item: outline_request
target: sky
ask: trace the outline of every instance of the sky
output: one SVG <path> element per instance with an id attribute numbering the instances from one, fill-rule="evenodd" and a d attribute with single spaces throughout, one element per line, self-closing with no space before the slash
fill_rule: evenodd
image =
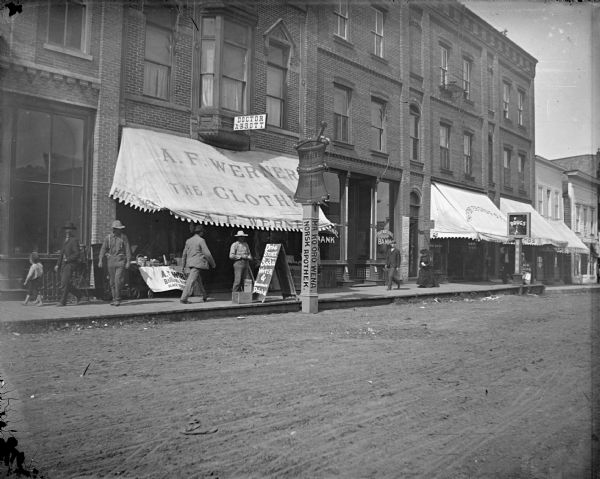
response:
<path id="1" fill-rule="evenodd" d="M 533 0 L 508 1 L 500 0 L 462 0 L 463 4 L 499 31 L 507 30 L 507 37 L 537 59 L 535 83 L 535 153 L 549 159 L 595 153 L 600 146 L 599 124 L 597 115 L 592 116 L 594 101 L 598 112 L 598 95 L 592 96 L 592 84 L 596 92 L 600 87 L 598 75 L 592 75 L 592 44 L 596 41 L 596 55 L 600 50 L 597 34 L 593 38 L 592 9 L 600 14 L 600 4 L 594 6 L 591 2 L 573 3 L 555 1 Z M 600 23 L 596 21 L 596 29 L 600 28 Z"/>

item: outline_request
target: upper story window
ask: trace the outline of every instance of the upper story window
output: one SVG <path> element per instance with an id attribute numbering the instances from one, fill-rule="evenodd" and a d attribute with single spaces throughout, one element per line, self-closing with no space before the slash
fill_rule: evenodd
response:
<path id="1" fill-rule="evenodd" d="M 581 232 L 581 205 L 577 204 L 576 207 L 576 213 L 575 230 L 577 233 Z"/>
<path id="2" fill-rule="evenodd" d="M 350 142 L 350 110 L 351 90 L 347 88 L 338 85 L 334 85 L 334 139 L 348 143 Z"/>
<path id="3" fill-rule="evenodd" d="M 544 190 L 543 186 L 538 186 L 537 189 L 537 211 L 541 214 L 539 215 L 543 215 L 544 207 Z"/>
<path id="4" fill-rule="evenodd" d="M 550 217 L 552 209 L 551 198 L 551 191 L 548 187 L 548 189 L 546 189 L 546 195 L 544 207 L 544 216 L 549 217 Z"/>
<path id="5" fill-rule="evenodd" d="M 446 170 L 450 170 L 450 126 L 444 124 L 440 124 L 440 164 L 441 168 Z"/>
<path id="6" fill-rule="evenodd" d="M 420 112 L 416 105 L 410 105 L 410 131 L 411 153 L 411 159 L 415 161 L 420 161 L 420 148 L 419 141 L 420 131 Z"/>
<path id="7" fill-rule="evenodd" d="M 201 23 L 201 32 L 200 36 L 201 40 L 200 80 L 201 86 L 200 107 L 212 107 L 214 104 L 215 65 L 216 31 L 216 17 L 203 17 Z"/>
<path id="8" fill-rule="evenodd" d="M 555 190 L 554 197 L 554 211 L 553 218 L 556 219 L 560 219 L 560 199 L 559 192 Z"/>
<path id="9" fill-rule="evenodd" d="M 517 106 L 518 110 L 518 124 L 519 126 L 523 126 L 524 122 L 524 113 L 525 93 L 519 89 L 518 94 L 518 102 Z"/>
<path id="10" fill-rule="evenodd" d="M 172 20 L 168 11 L 161 9 L 149 9 L 146 14 L 145 47 L 144 76 L 144 87 L 143 91 L 144 95 L 150 96 L 166 100 L 169 100 L 170 92 L 171 75 L 173 60 L 173 39 Z"/>
<path id="11" fill-rule="evenodd" d="M 267 88 L 266 103 L 267 123 L 283 129 L 284 125 L 286 101 L 287 70 L 289 51 L 289 47 L 270 41 L 268 51 L 267 78 Z"/>
<path id="12" fill-rule="evenodd" d="M 384 16 L 383 12 L 377 9 L 373 9 L 375 14 L 374 19 L 374 30 L 372 31 L 374 44 L 374 49 L 373 53 L 379 57 L 383 57 L 384 45 L 384 33 L 383 29 L 384 23 Z"/>
<path id="13" fill-rule="evenodd" d="M 588 233 L 588 225 L 587 214 L 588 210 L 586 206 L 583 206 L 583 231 L 584 235 L 587 235 Z"/>
<path id="14" fill-rule="evenodd" d="M 66 1 L 49 1 L 48 31 L 48 43 L 75 50 L 86 51 L 86 5 L 84 1 L 68 0 Z"/>
<path id="15" fill-rule="evenodd" d="M 595 216 L 596 212 L 595 208 L 591 207 L 590 210 L 590 234 L 595 236 L 596 235 L 596 231 Z"/>
<path id="16" fill-rule="evenodd" d="M 518 159 L 518 164 L 519 184 L 519 188 L 522 190 L 526 189 L 525 188 L 525 175 L 526 163 L 526 159 L 525 155 L 521 154 L 519 154 Z"/>
<path id="17" fill-rule="evenodd" d="M 511 88 L 510 84 L 509 84 L 505 82 L 503 84 L 503 116 L 505 119 L 509 119 L 510 92 Z"/>
<path id="18" fill-rule="evenodd" d="M 512 153 L 510 149 L 505 148 L 503 151 L 503 155 L 504 187 L 511 187 L 511 155 Z"/>
<path id="19" fill-rule="evenodd" d="M 469 100 L 471 99 L 471 82 L 472 62 L 467 59 L 463 59 L 463 93 L 464 99 Z"/>
<path id="20" fill-rule="evenodd" d="M 245 113 L 247 106 L 248 76 L 250 57 L 250 27 L 230 20 L 220 16 L 206 16 L 201 19 L 200 46 L 200 108 L 219 107 L 240 113 Z"/>
<path id="21" fill-rule="evenodd" d="M 344 39 L 348 39 L 348 0 L 337 0 L 334 11 L 335 16 L 337 21 L 336 30 L 336 34 Z"/>
<path id="22" fill-rule="evenodd" d="M 487 62 L 487 105 L 489 110 L 493 111 L 496 109 L 495 102 L 494 98 L 495 98 L 494 92 L 495 92 L 494 65 L 494 59 L 492 55 L 488 55 Z"/>
<path id="23" fill-rule="evenodd" d="M 448 83 L 448 64 L 449 50 L 444 46 L 440 46 L 440 85 L 445 87 Z"/>
<path id="24" fill-rule="evenodd" d="M 493 134 L 488 134 L 488 182 L 492 185 L 494 182 L 494 155 L 493 138 Z"/>
<path id="25" fill-rule="evenodd" d="M 248 70 L 249 38 L 248 28 L 244 26 L 225 19 L 224 24 L 222 73 L 221 96 L 221 107 L 237 112 L 245 112 L 246 96 L 247 76 Z"/>
<path id="26" fill-rule="evenodd" d="M 464 166 L 464 174 L 467 176 L 472 176 L 473 168 L 472 149 L 473 135 L 469 133 L 465 133 L 463 136 L 463 144 Z"/>
<path id="27" fill-rule="evenodd" d="M 378 99 L 372 99 L 371 104 L 371 149 L 382 152 L 386 151 L 386 103 Z"/>

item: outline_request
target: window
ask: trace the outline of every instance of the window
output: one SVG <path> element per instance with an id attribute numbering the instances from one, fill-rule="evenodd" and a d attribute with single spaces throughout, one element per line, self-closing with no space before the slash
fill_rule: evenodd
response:
<path id="1" fill-rule="evenodd" d="M 521 190 L 525 190 L 525 180 L 526 176 L 525 172 L 526 168 L 526 159 L 525 155 L 521 154 L 519 154 L 517 168 L 518 166 L 519 185 L 519 189 Z"/>
<path id="2" fill-rule="evenodd" d="M 553 202 L 554 210 L 554 216 L 553 214 L 554 219 L 560 219 L 560 197 L 559 192 L 555 191 L 554 196 L 554 204 Z"/>
<path id="3" fill-rule="evenodd" d="M 544 208 L 544 190 L 543 186 L 538 186 L 537 191 L 537 210 L 541 216 L 542 214 L 543 216 Z"/>
<path id="4" fill-rule="evenodd" d="M 450 156 L 449 152 L 450 146 L 450 126 L 442 124 L 440 126 L 440 164 L 441 168 L 446 170 L 450 170 Z"/>
<path id="5" fill-rule="evenodd" d="M 579 233 L 580 231 L 581 233 L 581 207 L 580 205 L 576 205 L 576 216 L 575 231 Z"/>
<path id="6" fill-rule="evenodd" d="M 449 52 L 447 48 L 443 46 L 440 46 L 440 85 L 445 87 L 448 83 L 448 60 Z"/>
<path id="7" fill-rule="evenodd" d="M 172 65 L 172 47 L 173 43 L 171 21 L 170 15 L 166 15 L 162 9 L 150 9 L 146 15 L 145 50 L 144 75 L 144 95 L 150 96 L 166 100 L 169 98 L 171 69 Z"/>
<path id="8" fill-rule="evenodd" d="M 84 2 L 78 1 L 68 0 L 63 2 L 49 1 L 48 34 L 48 43 L 58 45 L 65 48 L 83 51 L 86 51 L 86 6 Z"/>
<path id="9" fill-rule="evenodd" d="M 464 164 L 464 170 L 465 176 L 472 176 L 472 165 L 473 167 L 472 160 L 472 142 L 473 136 L 469 133 L 465 133 L 463 137 L 463 142 Z"/>
<path id="10" fill-rule="evenodd" d="M 503 83 L 503 117 L 506 119 L 510 118 L 509 117 L 509 113 L 510 93 L 510 85 L 507 83 Z"/>
<path id="11" fill-rule="evenodd" d="M 268 124 L 283 128 L 284 126 L 286 79 L 287 79 L 288 48 L 274 43 L 270 41 L 268 52 L 267 79 L 266 111 Z"/>
<path id="12" fill-rule="evenodd" d="M 378 151 L 386 151 L 386 125 L 385 116 L 386 104 L 380 100 L 372 99 L 371 104 L 371 149 Z"/>
<path id="13" fill-rule="evenodd" d="M 511 150 L 507 149 L 503 149 L 503 160 L 504 182 L 504 186 L 511 188 Z"/>
<path id="14" fill-rule="evenodd" d="M 374 49 L 373 54 L 379 57 L 383 57 L 384 40 L 383 31 L 383 27 L 384 17 L 383 12 L 377 9 L 373 9 L 375 13 L 375 21 L 374 30 L 372 31 L 374 44 Z"/>
<path id="15" fill-rule="evenodd" d="M 336 34 L 344 39 L 348 39 L 348 4 L 347 0 L 338 0 L 335 7 L 334 11 L 336 18 L 337 22 L 336 29 Z"/>
<path id="16" fill-rule="evenodd" d="M 201 48 L 200 73 L 201 77 L 200 82 L 201 86 L 200 107 L 212 107 L 214 103 L 215 62 L 216 30 L 216 17 L 203 17 L 201 23 Z"/>
<path id="17" fill-rule="evenodd" d="M 495 102 L 495 94 L 494 96 L 495 89 L 494 70 L 493 63 L 494 65 L 494 60 L 493 56 L 488 55 L 487 62 L 487 105 L 489 110 L 494 111 L 496 107 Z"/>
<path id="18" fill-rule="evenodd" d="M 64 238 L 61 226 L 68 221 L 74 222 L 80 233 L 83 222 L 84 188 L 84 179 L 86 172 L 87 147 L 86 142 L 87 118 L 21 108 L 17 113 L 16 125 L 15 166 L 12 181 L 13 198 L 12 205 L 12 217 L 14 221 L 12 246 L 15 254 L 28 254 L 33 251 L 43 254 L 55 253 L 60 250 Z"/>
<path id="19" fill-rule="evenodd" d="M 588 225 L 587 214 L 588 210 L 586 206 L 583 206 L 582 211 L 583 235 L 588 235 Z"/>
<path id="20" fill-rule="evenodd" d="M 595 218 L 596 212 L 595 208 L 591 207 L 590 210 L 590 229 L 589 231 L 591 235 L 595 235 L 596 234 L 595 225 Z"/>
<path id="21" fill-rule="evenodd" d="M 524 122 L 524 104 L 525 98 L 524 100 L 525 95 L 523 91 L 519 91 L 518 94 L 518 106 L 517 104 L 518 112 L 518 124 L 519 126 L 523 126 Z"/>
<path id="22" fill-rule="evenodd" d="M 334 88 L 334 139 L 345 142 L 350 142 L 350 127 L 349 123 L 350 111 L 350 100 L 351 92 L 349 89 L 336 85 Z"/>
<path id="23" fill-rule="evenodd" d="M 552 210 L 551 199 L 551 191 L 552 190 L 548 189 L 546 191 L 546 195 L 544 207 L 544 211 L 543 216 L 548 217 L 550 216 Z"/>
<path id="24" fill-rule="evenodd" d="M 470 100 L 471 84 L 471 80 L 472 62 L 467 59 L 463 59 L 463 91 L 464 99 Z"/>
<path id="25" fill-rule="evenodd" d="M 388 249 L 388 245 L 385 239 L 390 237 L 381 235 L 385 232 L 394 232 L 394 206 L 395 200 L 396 184 L 380 180 L 377 184 L 377 200 L 375 213 L 376 217 L 376 222 L 374 234 L 376 241 L 376 258 L 379 260 L 385 260 Z"/>
<path id="26" fill-rule="evenodd" d="M 340 184 L 341 180 L 337 173 L 331 171 L 327 171 L 322 174 L 329 199 L 320 206 L 327 218 L 335 225 L 340 225 L 342 224 L 341 211 L 341 194 L 342 190 Z M 340 260 L 340 243 L 339 226 L 334 226 L 333 228 L 319 233 L 319 251 L 321 260 Z"/>
<path id="27" fill-rule="evenodd" d="M 246 88 L 248 64 L 248 48 L 249 44 L 247 27 L 230 21 L 225 18 L 224 23 L 222 74 L 221 95 L 221 106 L 232 111 L 243 113 L 245 111 L 246 97 Z"/>
<path id="28" fill-rule="evenodd" d="M 490 184 L 494 184 L 494 154 L 493 139 L 493 135 L 489 133 L 488 138 L 488 180 Z"/>
<path id="29" fill-rule="evenodd" d="M 414 105 L 410 105 L 410 130 L 411 152 L 411 159 L 415 161 L 420 161 L 419 129 L 420 119 L 420 114 L 419 109 Z"/>

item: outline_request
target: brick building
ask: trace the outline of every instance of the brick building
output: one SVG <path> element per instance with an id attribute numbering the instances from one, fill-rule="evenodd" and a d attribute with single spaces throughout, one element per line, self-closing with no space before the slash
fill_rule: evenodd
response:
<path id="1" fill-rule="evenodd" d="M 431 246 L 437 268 L 452 279 L 498 276 L 501 235 L 478 230 L 470 220 L 483 211 L 499 222 L 500 197 L 530 203 L 533 185 L 535 59 L 459 3 L 419 4 L 398 2 L 204 1 L 130 1 L 124 2 L 50 2 L 24 6 L 23 13 L 9 18 L 3 13 L 0 34 L 2 113 L 0 232 L 0 291 L 18 288 L 31 250 L 38 250 L 48 265 L 55 261 L 64 221 L 75 221 L 82 244 L 98 244 L 115 217 L 124 222 L 137 253 L 159 258 L 179 255 L 189 231 L 189 220 L 207 224 L 207 240 L 218 262 L 213 284 L 225 288 L 232 276 L 227 254 L 234 232 L 245 227 L 258 256 L 265 242 L 284 242 L 292 267 L 300 258 L 300 233 L 294 225 L 269 227 L 272 218 L 252 218 L 261 193 L 251 189 L 259 163 L 276 160 L 280 166 L 271 182 L 283 192 L 272 202 L 280 209 L 288 207 L 289 187 L 278 173 L 295 171 L 295 143 L 315 134 L 323 120 L 329 124 L 324 133 L 331 141 L 327 149 L 325 181 L 329 197 L 321 210 L 335 226 L 320 238 L 320 286 L 334 286 L 341 281 L 381 281 L 387 243 L 392 235 L 402 248 L 404 277 L 416 277 L 419 249 Z M 133 130 L 144 133 L 146 143 L 161 152 L 160 138 L 184 146 L 200 140 L 205 151 L 231 162 L 229 176 L 245 189 L 243 197 L 221 189 L 220 198 L 238 202 L 239 218 L 216 221 L 204 202 L 208 194 L 185 185 L 197 201 L 194 210 L 161 205 L 155 197 L 115 189 L 116 172 L 132 169 L 126 186 L 151 191 L 147 158 L 123 150 L 122 141 Z M 471 215 L 441 231 L 431 204 L 433 196 L 440 209 L 457 207 L 444 194 L 456 190 L 459 206 L 467 204 Z M 265 129 L 234 131 L 233 117 L 267 113 Z M 464 234 L 453 234 L 454 226 L 470 230 Z M 183 166 L 174 164 L 165 176 Z"/>

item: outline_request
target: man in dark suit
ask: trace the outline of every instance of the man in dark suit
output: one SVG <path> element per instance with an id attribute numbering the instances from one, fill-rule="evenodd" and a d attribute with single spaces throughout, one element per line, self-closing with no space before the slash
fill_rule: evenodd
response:
<path id="1" fill-rule="evenodd" d="M 55 271 L 60 271 L 61 279 L 62 296 L 57 306 L 66 306 L 68 294 L 71 293 L 75 296 L 78 304 L 81 298 L 81 291 L 75 288 L 73 284 L 73 277 L 79 265 L 80 259 L 80 251 L 79 242 L 74 233 L 76 227 L 72 222 L 68 222 L 63 228 L 65 231 L 65 237 L 58 261 L 55 267 Z"/>
<path id="2" fill-rule="evenodd" d="M 396 245 L 396 241 L 392 241 L 386 257 L 386 265 L 385 265 L 387 272 L 387 290 L 391 290 L 393 281 L 397 284 L 397 289 L 400 289 L 401 282 L 400 277 L 401 254 Z"/>

